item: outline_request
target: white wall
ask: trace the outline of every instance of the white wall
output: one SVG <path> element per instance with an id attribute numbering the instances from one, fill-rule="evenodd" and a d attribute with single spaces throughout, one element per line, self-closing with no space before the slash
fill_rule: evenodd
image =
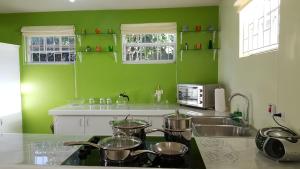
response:
<path id="1" fill-rule="evenodd" d="M 235 92 L 240 92 L 250 96 L 251 102 L 252 124 L 257 128 L 273 125 L 273 122 L 270 117 L 266 112 L 268 104 L 272 103 L 278 105 L 278 110 L 286 113 L 285 121 L 290 126 L 300 132 L 300 123 L 296 123 L 300 117 L 300 113 L 296 107 L 299 102 L 298 94 L 300 95 L 299 91 L 294 91 L 300 84 L 300 80 L 299 76 L 300 70 L 299 54 L 300 48 L 299 40 L 300 26 L 300 19 L 297 11 L 300 6 L 300 0 L 281 0 L 281 11 L 280 42 L 280 46 L 278 51 L 255 55 L 244 58 L 238 58 L 239 48 L 239 27 L 238 14 L 233 6 L 235 0 L 222 0 L 220 6 L 220 40 L 219 67 L 219 82 L 224 85 L 227 91 L 227 96 Z M 288 88 L 286 82 L 289 82 Z"/>

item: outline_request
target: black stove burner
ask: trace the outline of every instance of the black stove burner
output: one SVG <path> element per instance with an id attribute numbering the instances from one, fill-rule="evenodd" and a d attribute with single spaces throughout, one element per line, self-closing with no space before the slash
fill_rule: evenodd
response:
<path id="1" fill-rule="evenodd" d="M 128 167 L 140 167 L 163 168 L 177 168 L 200 169 L 206 169 L 199 150 L 196 143 L 195 139 L 193 138 L 190 143 L 189 147 L 189 151 L 186 153 L 184 157 L 168 158 L 162 158 L 152 154 L 142 154 L 133 159 L 129 161 L 123 161 L 119 162 L 104 160 L 100 160 L 100 151 L 96 148 L 89 146 L 82 146 L 62 163 L 62 165 L 85 166 L 105 166 Z M 165 141 L 164 137 L 152 137 L 150 136 L 146 138 L 146 143 L 143 147 L 146 149 L 150 149 L 151 145 L 153 145 L 159 142 Z M 104 137 L 94 136 L 89 141 L 94 143 L 98 143 Z"/>

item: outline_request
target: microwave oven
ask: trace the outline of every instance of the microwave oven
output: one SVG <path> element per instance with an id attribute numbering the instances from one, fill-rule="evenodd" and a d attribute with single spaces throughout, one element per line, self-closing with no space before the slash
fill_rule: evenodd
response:
<path id="1" fill-rule="evenodd" d="M 217 84 L 178 84 L 177 87 L 177 103 L 183 105 L 191 106 L 205 109 L 214 107 L 214 90 L 220 86 Z"/>

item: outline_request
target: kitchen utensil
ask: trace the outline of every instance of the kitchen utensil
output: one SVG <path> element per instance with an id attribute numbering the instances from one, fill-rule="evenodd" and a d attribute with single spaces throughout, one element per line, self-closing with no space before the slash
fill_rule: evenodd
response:
<path id="1" fill-rule="evenodd" d="M 146 128 L 152 125 L 148 122 L 144 120 L 134 119 L 127 119 L 131 116 L 129 115 L 128 115 L 122 120 L 114 120 L 109 122 L 113 129 L 114 134 L 115 133 L 120 131 L 125 133 L 130 136 L 134 136 L 139 138 L 143 141 L 145 141 L 146 137 L 145 127 Z"/>
<path id="2" fill-rule="evenodd" d="M 188 151 L 188 147 L 185 145 L 180 143 L 174 142 L 160 142 L 151 147 L 152 150 L 139 150 L 132 152 L 131 153 L 132 156 L 134 156 L 138 155 L 142 153 L 151 153 L 157 155 L 161 158 L 165 158 L 169 159 L 173 158 L 180 157 L 184 156 L 187 151 Z"/>
<path id="3" fill-rule="evenodd" d="M 89 145 L 99 149 L 100 153 L 101 159 L 113 161 L 122 161 L 129 160 L 135 157 L 130 154 L 134 151 L 134 150 L 140 146 L 142 142 L 139 138 L 130 136 L 116 135 L 117 136 L 107 137 L 101 140 L 99 144 L 97 144 L 85 141 L 70 142 L 66 142 L 63 144 L 67 146 L 78 145 Z"/>
<path id="4" fill-rule="evenodd" d="M 257 134 L 255 139 L 257 148 L 265 155 L 270 158 L 277 161 L 300 161 L 300 136 L 297 135 L 292 131 L 282 127 L 272 127 L 268 128 L 264 128 L 259 130 Z"/>
<path id="5" fill-rule="evenodd" d="M 176 142 L 184 144 L 189 147 L 190 146 L 190 142 L 192 138 L 192 129 L 187 129 L 184 131 L 180 131 L 166 130 L 166 129 L 164 130 L 168 132 L 164 132 L 164 137 L 166 141 Z"/>
<path id="6" fill-rule="evenodd" d="M 186 129 L 190 129 L 192 128 L 191 124 L 191 120 L 192 118 L 188 115 L 184 114 L 180 114 L 178 110 L 177 109 L 176 113 L 170 114 L 164 116 L 164 126 L 166 130 L 179 131 L 185 131 Z"/>

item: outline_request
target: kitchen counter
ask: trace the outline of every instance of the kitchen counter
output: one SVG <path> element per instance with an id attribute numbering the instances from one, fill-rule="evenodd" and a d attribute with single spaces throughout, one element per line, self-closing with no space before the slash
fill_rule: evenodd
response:
<path id="1" fill-rule="evenodd" d="M 24 169 L 43 168 L 43 169 L 50 168 L 77 168 L 75 169 L 84 168 L 105 168 L 103 167 L 83 167 L 61 166 L 59 164 L 63 161 L 76 150 L 79 146 L 71 147 L 62 146 L 64 141 L 79 140 L 86 140 L 91 136 L 59 136 L 47 134 L 0 134 L 0 168 L 20 168 Z M 296 162 L 292 163 L 279 163 L 271 160 L 259 153 L 255 146 L 254 138 L 227 138 L 197 137 L 196 140 L 207 169 L 266 169 L 270 168 L 275 169 L 297 169 L 300 167 L 300 163 Z M 110 169 L 121 169 L 117 167 L 110 167 Z"/>
<path id="2" fill-rule="evenodd" d="M 178 109 L 181 113 L 185 113 L 189 114 L 193 116 L 204 116 L 202 115 L 211 116 L 223 116 L 227 114 L 223 112 L 216 112 L 213 110 L 204 110 L 196 108 L 181 106 L 169 104 L 138 104 L 118 105 L 114 104 L 110 105 L 102 105 L 98 104 L 92 105 L 87 104 L 75 105 L 69 104 L 65 105 L 51 109 L 48 112 L 49 115 L 55 115 L 53 116 L 62 115 L 125 115 L 129 114 L 134 115 L 147 115 L 151 116 L 162 115 L 173 113 Z"/>
<path id="3" fill-rule="evenodd" d="M 237 137 L 233 138 L 227 137 L 228 138 L 206 137 L 198 137 L 196 140 L 207 169 L 300 169 L 300 162 L 277 162 L 270 159 L 266 157 L 261 153 L 260 153 L 256 147 L 254 138 L 245 138 Z"/>

